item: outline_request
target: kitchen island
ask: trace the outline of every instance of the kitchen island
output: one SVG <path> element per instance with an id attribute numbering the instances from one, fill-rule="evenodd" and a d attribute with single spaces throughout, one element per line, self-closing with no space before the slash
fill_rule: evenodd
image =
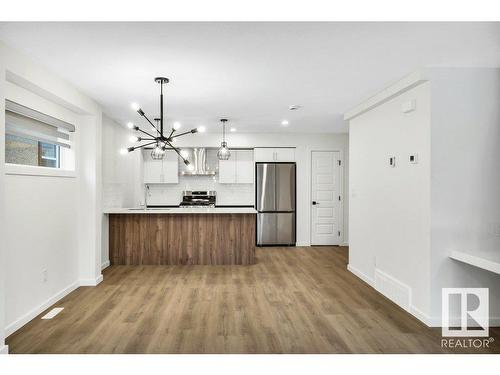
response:
<path id="1" fill-rule="evenodd" d="M 109 216 L 109 257 L 111 265 L 250 265 L 255 263 L 255 233 L 256 211 L 252 208 L 241 207 L 191 208 L 178 208 L 115 208 L 107 209 L 103 212 Z"/>

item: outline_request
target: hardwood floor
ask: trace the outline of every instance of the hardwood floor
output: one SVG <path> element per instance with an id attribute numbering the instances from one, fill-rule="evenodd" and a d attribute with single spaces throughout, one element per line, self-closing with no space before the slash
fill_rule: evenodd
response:
<path id="1" fill-rule="evenodd" d="M 348 249 L 335 247 L 312 247 L 308 248 L 257 248 L 257 264 L 250 266 L 112 266 L 104 271 L 104 281 L 96 287 L 81 287 L 52 307 L 62 306 L 64 310 L 52 320 L 42 320 L 38 317 L 9 337 L 7 341 L 11 353 L 440 353 L 446 350 L 441 348 L 440 329 L 430 329 L 391 302 L 346 270 Z M 489 332 L 495 339 L 490 349 L 482 352 L 500 352 L 498 328 Z M 468 352 L 480 353 L 476 348 Z"/>

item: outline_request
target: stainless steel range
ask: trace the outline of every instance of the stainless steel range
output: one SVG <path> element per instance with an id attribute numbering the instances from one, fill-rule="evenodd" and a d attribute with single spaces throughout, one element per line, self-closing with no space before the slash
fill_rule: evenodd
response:
<path id="1" fill-rule="evenodd" d="M 215 207 L 216 201 L 216 191 L 183 191 L 183 196 L 181 204 L 180 202 L 180 207 Z"/>

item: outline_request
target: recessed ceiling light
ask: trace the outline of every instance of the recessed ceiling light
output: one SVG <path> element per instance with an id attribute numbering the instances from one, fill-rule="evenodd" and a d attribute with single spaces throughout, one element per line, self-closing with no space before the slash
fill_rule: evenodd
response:
<path id="1" fill-rule="evenodd" d="M 289 121 L 287 120 L 283 120 L 281 123 L 282 126 L 288 126 L 289 125 Z"/>
<path id="2" fill-rule="evenodd" d="M 230 132 L 235 132 L 238 130 L 236 128 L 232 127 L 230 128 Z"/>
<path id="3" fill-rule="evenodd" d="M 301 108 L 303 106 L 299 105 L 289 105 L 288 109 L 291 110 L 297 110 Z"/>

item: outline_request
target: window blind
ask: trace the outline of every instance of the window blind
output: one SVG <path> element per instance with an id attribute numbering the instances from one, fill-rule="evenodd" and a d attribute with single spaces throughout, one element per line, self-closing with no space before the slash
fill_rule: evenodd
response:
<path id="1" fill-rule="evenodd" d="M 6 134 L 17 136 L 58 145 L 67 148 L 71 148 L 70 133 L 75 131 L 75 126 L 71 124 L 53 117 L 8 100 L 6 100 L 5 122 L 6 130 Z"/>

